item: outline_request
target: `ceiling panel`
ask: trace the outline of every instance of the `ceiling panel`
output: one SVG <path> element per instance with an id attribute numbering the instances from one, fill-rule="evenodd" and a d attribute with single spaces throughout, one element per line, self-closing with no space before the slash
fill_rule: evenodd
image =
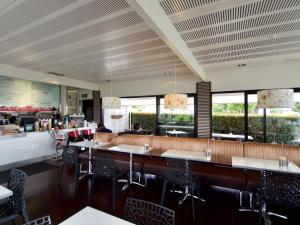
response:
<path id="1" fill-rule="evenodd" d="M 117 79 L 131 79 L 136 79 L 140 73 L 140 78 L 145 78 L 146 74 L 162 75 L 166 70 L 173 71 L 175 55 L 163 41 L 124 0 L 17 0 L 22 1 L 0 14 L 0 63 L 46 72 L 56 72 L 68 77 L 84 80 L 97 82 L 105 80 L 110 69 L 109 65 L 112 61 L 114 71 L 118 74 Z M 189 76 L 191 72 L 177 59 L 177 63 Z"/>
<path id="2" fill-rule="evenodd" d="M 255 58 L 258 62 L 269 57 L 295 55 L 295 53 L 300 53 L 299 43 L 300 29 L 300 0 L 290 0 L 286 1 L 278 0 L 183 0 L 159 0 L 162 7 L 171 20 L 183 39 L 196 57 L 199 63 L 205 65 L 205 68 L 217 66 L 221 63 L 226 63 L 231 62 L 235 65 L 239 64 L 239 60 L 247 63 L 248 58 L 253 65 Z"/>

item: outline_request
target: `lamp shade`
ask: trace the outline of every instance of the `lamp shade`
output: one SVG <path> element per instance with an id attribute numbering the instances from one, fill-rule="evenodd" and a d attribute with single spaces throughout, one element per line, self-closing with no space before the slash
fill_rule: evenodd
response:
<path id="1" fill-rule="evenodd" d="M 164 101 L 165 109 L 186 109 L 188 104 L 188 98 L 186 94 L 168 94 L 164 96 Z"/>
<path id="2" fill-rule="evenodd" d="M 102 100 L 102 108 L 105 109 L 120 109 L 121 107 L 121 99 L 117 97 L 103 97 Z"/>
<path id="3" fill-rule="evenodd" d="M 272 89 L 268 90 L 257 91 L 258 99 L 258 108 L 291 108 L 294 106 L 294 102 L 293 98 L 294 90 L 292 89 Z"/>

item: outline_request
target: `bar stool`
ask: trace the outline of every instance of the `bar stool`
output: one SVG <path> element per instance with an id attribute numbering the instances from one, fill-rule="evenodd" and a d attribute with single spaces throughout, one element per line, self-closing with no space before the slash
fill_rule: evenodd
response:
<path id="1" fill-rule="evenodd" d="M 259 190 L 260 205 L 259 212 L 259 225 L 261 224 L 263 219 L 265 224 L 271 225 L 271 221 L 269 215 L 272 215 L 283 218 L 288 219 L 288 217 L 283 216 L 276 213 L 271 212 L 270 207 L 278 207 L 282 208 L 286 210 L 286 212 L 295 211 L 299 212 L 300 208 L 300 175 L 281 172 L 263 171 L 262 173 L 261 184 Z"/>
<path id="2" fill-rule="evenodd" d="M 194 184 L 193 180 L 191 162 L 187 160 L 175 159 L 167 159 L 166 162 L 166 166 L 164 180 L 163 188 L 161 198 L 161 203 L 159 204 L 163 205 L 165 196 L 166 189 L 168 184 L 172 184 L 173 188 L 173 191 L 175 191 L 175 185 L 186 188 L 186 191 L 190 192 L 191 198 L 193 221 L 195 220 L 194 199 L 193 195 L 194 191 Z"/>

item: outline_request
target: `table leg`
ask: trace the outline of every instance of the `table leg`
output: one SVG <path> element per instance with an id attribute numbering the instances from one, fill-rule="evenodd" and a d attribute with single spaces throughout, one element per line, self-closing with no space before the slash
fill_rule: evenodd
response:
<path id="1" fill-rule="evenodd" d="M 89 147 L 89 161 L 88 170 L 88 174 L 91 175 L 93 174 L 92 169 L 92 147 Z"/>

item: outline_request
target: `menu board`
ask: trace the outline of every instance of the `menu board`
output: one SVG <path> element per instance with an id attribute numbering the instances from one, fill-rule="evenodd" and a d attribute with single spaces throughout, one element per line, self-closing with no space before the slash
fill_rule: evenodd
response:
<path id="1" fill-rule="evenodd" d="M 57 85 L 39 82 L 31 82 L 31 106 L 36 107 L 58 107 L 60 98 L 59 95 L 59 86 Z"/>
<path id="2" fill-rule="evenodd" d="M 26 96 L 26 90 L 27 82 L 24 80 L 16 79 L 8 77 L 0 76 L 0 105 L 11 106 L 25 106 L 28 104 Z"/>
<path id="3" fill-rule="evenodd" d="M 19 107 L 30 106 L 39 108 L 40 107 L 58 107 L 60 103 L 60 92 L 59 85 L 51 84 L 40 82 L 30 81 L 8 77 L 2 76 L 0 74 L 0 106 L 14 106 Z"/>

